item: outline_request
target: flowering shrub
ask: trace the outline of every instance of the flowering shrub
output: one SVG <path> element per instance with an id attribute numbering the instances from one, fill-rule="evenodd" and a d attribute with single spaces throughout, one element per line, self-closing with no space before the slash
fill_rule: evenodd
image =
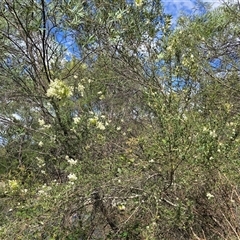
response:
<path id="1" fill-rule="evenodd" d="M 71 96 L 72 95 L 72 91 L 62 80 L 56 79 L 50 83 L 46 95 L 49 97 L 54 97 L 58 99 L 63 99 Z"/>
<path id="2" fill-rule="evenodd" d="M 1 163 L 0 202 L 0 239 L 117 239 L 121 240 L 152 239 L 240 239 L 238 210 L 240 206 L 239 187 L 239 144 L 240 140 L 239 91 L 239 34 L 237 13 L 229 16 L 235 8 L 228 8 L 214 16 L 214 11 L 202 16 L 195 16 L 189 19 L 181 17 L 177 28 L 173 30 L 170 16 L 164 13 L 160 1 L 111 1 L 105 0 L 99 1 L 20 1 L 5 1 L 0 8 L 0 37 L 1 41 L 0 68 L 0 159 Z"/>

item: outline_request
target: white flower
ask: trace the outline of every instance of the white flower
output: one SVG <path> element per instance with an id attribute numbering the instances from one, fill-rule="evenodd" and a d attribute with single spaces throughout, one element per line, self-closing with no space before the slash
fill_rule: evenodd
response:
<path id="1" fill-rule="evenodd" d="M 65 158 L 70 165 L 76 165 L 77 164 L 77 160 L 75 160 L 71 158 L 69 158 L 68 154 Z"/>
<path id="2" fill-rule="evenodd" d="M 38 122 L 40 126 L 43 126 L 45 123 L 46 122 L 42 119 L 38 119 Z"/>
<path id="3" fill-rule="evenodd" d="M 41 147 L 43 146 L 43 142 L 41 141 L 37 144 Z"/>
<path id="4" fill-rule="evenodd" d="M 28 191 L 28 189 L 22 189 L 21 192 L 23 193 L 27 193 Z"/>
<path id="5" fill-rule="evenodd" d="M 210 133 L 210 137 L 211 136 L 214 138 L 218 137 L 217 136 L 216 132 L 215 131 L 215 130 L 208 132 Z"/>
<path id="6" fill-rule="evenodd" d="M 46 194 L 44 190 L 39 190 L 38 193 L 40 195 Z"/>
<path id="7" fill-rule="evenodd" d="M 76 165 L 77 164 L 77 160 L 75 160 L 71 158 L 68 160 L 68 163 L 71 165 Z"/>
<path id="8" fill-rule="evenodd" d="M 170 47 L 169 45 L 167 48 L 168 51 L 171 51 L 172 49 L 171 45 Z"/>
<path id="9" fill-rule="evenodd" d="M 116 18 L 118 19 L 122 19 L 122 13 L 118 13 L 120 14 L 117 14 Z"/>
<path id="10" fill-rule="evenodd" d="M 118 205 L 118 209 L 121 211 L 125 211 L 126 209 L 125 205 Z"/>
<path id="11" fill-rule="evenodd" d="M 143 2 L 143 0 L 135 0 L 135 3 L 137 7 L 138 7 L 142 6 Z"/>
<path id="12" fill-rule="evenodd" d="M 67 98 L 65 97 L 70 97 L 72 94 L 71 88 L 66 85 L 62 80 L 56 79 L 53 82 L 52 80 L 50 84 L 49 85 L 49 89 L 47 91 L 46 95 L 49 97 L 54 97 L 58 99 Z"/>
<path id="13" fill-rule="evenodd" d="M 122 130 L 121 129 L 121 127 L 119 126 L 115 129 L 118 131 Z"/>
<path id="14" fill-rule="evenodd" d="M 91 125 L 96 125 L 98 120 L 98 117 L 96 116 L 92 118 L 89 118 L 88 120 Z"/>
<path id="15" fill-rule="evenodd" d="M 86 63 L 82 63 L 81 68 L 84 70 L 88 68 L 86 67 L 88 67 Z"/>
<path id="16" fill-rule="evenodd" d="M 105 99 L 105 97 L 106 96 L 102 95 L 98 98 L 101 100 Z"/>
<path id="17" fill-rule="evenodd" d="M 51 124 L 47 124 L 43 126 L 46 130 L 47 129 L 51 128 Z"/>
<path id="18" fill-rule="evenodd" d="M 41 168 L 45 166 L 45 163 L 44 159 L 40 158 L 41 157 L 36 157 L 38 167 Z"/>
<path id="19" fill-rule="evenodd" d="M 68 177 L 69 180 L 72 181 L 76 181 L 77 180 L 77 176 L 73 173 L 74 174 L 69 174 Z"/>
<path id="20" fill-rule="evenodd" d="M 101 122 L 97 122 L 96 124 L 96 128 L 100 129 L 101 130 L 105 130 L 105 127 L 103 123 Z"/>
<path id="21" fill-rule="evenodd" d="M 55 142 L 56 140 L 56 135 L 52 135 L 51 137 L 50 135 L 50 140 L 51 142 Z"/>
<path id="22" fill-rule="evenodd" d="M 18 189 L 19 187 L 18 181 L 16 180 L 8 180 L 9 186 L 12 191 L 13 189 L 13 191 Z"/>
<path id="23" fill-rule="evenodd" d="M 75 117 L 73 118 L 74 124 L 78 124 L 80 121 L 81 120 L 80 117 Z"/>
<path id="24" fill-rule="evenodd" d="M 214 198 L 214 194 L 213 196 L 212 194 L 208 192 L 206 195 L 208 199 Z"/>
<path id="25" fill-rule="evenodd" d="M 82 84 L 79 83 L 77 88 L 78 90 L 81 94 L 83 96 L 85 88 Z"/>

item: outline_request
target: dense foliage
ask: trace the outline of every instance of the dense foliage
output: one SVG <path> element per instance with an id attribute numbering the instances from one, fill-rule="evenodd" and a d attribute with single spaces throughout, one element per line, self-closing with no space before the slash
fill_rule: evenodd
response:
<path id="1" fill-rule="evenodd" d="M 0 239 L 147 239 L 240 239 L 239 217 L 240 197 L 239 161 L 240 123 L 239 107 L 240 87 L 239 82 L 240 58 L 240 6 L 236 4 L 226 4 L 217 9 L 198 15 L 180 17 L 177 24 L 171 24 L 171 16 L 166 14 L 160 1 L 91 0 L 87 1 L 42 1 L 5 0 L 0 2 L 0 162 L 1 166 L 0 197 Z"/>

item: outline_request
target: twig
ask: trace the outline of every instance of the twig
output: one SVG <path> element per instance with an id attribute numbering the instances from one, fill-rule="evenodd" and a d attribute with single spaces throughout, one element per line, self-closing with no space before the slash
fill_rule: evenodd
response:
<path id="1" fill-rule="evenodd" d="M 236 236 L 238 240 L 240 240 L 240 236 L 238 234 L 236 230 L 232 225 L 230 221 L 226 218 L 225 214 L 222 212 L 222 214 L 224 218 L 229 225 L 232 230 Z"/>

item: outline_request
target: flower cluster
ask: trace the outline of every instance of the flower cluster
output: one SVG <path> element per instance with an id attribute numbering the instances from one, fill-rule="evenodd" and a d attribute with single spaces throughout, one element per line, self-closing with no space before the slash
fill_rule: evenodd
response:
<path id="1" fill-rule="evenodd" d="M 46 95 L 49 97 L 53 97 L 59 99 L 61 99 L 69 97 L 72 95 L 72 91 L 71 88 L 66 85 L 62 80 L 56 79 L 50 83 L 49 88 Z"/>
<path id="2" fill-rule="evenodd" d="M 77 177 L 74 173 L 70 173 L 68 176 L 68 178 L 71 184 L 73 184 L 73 182 L 77 180 Z"/>
<path id="3" fill-rule="evenodd" d="M 80 82 L 77 87 L 77 88 L 81 95 L 82 97 L 84 95 L 84 91 L 85 89 L 84 84 L 83 86 Z"/>
<path id="4" fill-rule="evenodd" d="M 42 119 L 38 119 L 38 122 L 40 126 L 44 126 L 45 125 L 45 121 Z"/>
<path id="5" fill-rule="evenodd" d="M 100 91 L 96 94 L 98 94 L 100 100 L 101 100 L 105 99 L 105 95 L 101 92 L 103 91 Z"/>
<path id="6" fill-rule="evenodd" d="M 104 130 L 107 128 L 105 127 L 109 124 L 107 122 L 104 124 L 102 120 L 101 120 L 100 121 L 98 116 L 94 116 L 94 117 L 88 119 L 89 125 L 95 126 L 97 129 Z M 101 116 L 101 119 L 103 119 L 105 118 L 105 116 Z"/>
<path id="7" fill-rule="evenodd" d="M 143 0 L 135 0 L 135 3 L 137 7 L 139 7 L 143 5 Z"/>
<path id="8" fill-rule="evenodd" d="M 36 162 L 38 167 L 41 168 L 43 168 L 45 166 L 45 162 L 44 159 L 40 158 L 41 157 L 36 157 L 37 162 Z"/>
<path id="9" fill-rule="evenodd" d="M 69 157 L 67 154 L 65 158 L 66 159 L 68 163 L 72 166 L 72 165 L 76 165 L 77 164 L 77 160 L 73 160 L 75 159 Z"/>
<path id="10" fill-rule="evenodd" d="M 17 181 L 18 180 L 9 180 L 8 182 L 9 186 L 12 191 L 16 191 L 19 187 L 19 185 Z"/>
<path id="11" fill-rule="evenodd" d="M 51 128 L 51 124 L 45 124 L 45 123 L 44 119 L 38 119 L 38 122 L 41 127 L 47 129 Z"/>
<path id="12" fill-rule="evenodd" d="M 105 127 L 103 123 L 99 121 L 96 123 L 96 128 L 100 129 L 101 130 L 105 130 Z"/>
<path id="13" fill-rule="evenodd" d="M 78 124 L 80 122 L 81 118 L 79 117 L 74 117 L 73 120 L 74 124 Z"/>

